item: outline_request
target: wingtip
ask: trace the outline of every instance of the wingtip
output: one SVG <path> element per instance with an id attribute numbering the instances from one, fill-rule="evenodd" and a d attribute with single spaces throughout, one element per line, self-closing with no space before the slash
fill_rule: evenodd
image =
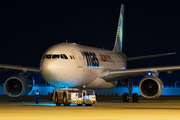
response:
<path id="1" fill-rule="evenodd" d="M 172 52 L 174 53 L 167 53 L 167 55 L 170 55 L 177 54 L 177 52 Z"/>

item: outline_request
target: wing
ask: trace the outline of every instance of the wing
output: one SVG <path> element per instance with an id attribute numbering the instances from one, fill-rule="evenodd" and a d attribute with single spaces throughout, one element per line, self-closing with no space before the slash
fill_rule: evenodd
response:
<path id="1" fill-rule="evenodd" d="M 174 53 L 167 53 L 161 54 L 151 55 L 143 56 L 135 57 L 127 58 L 127 61 L 131 61 L 145 59 L 152 58 L 165 56 L 172 55 L 176 54 L 176 52 L 172 52 Z"/>
<path id="2" fill-rule="evenodd" d="M 0 69 L 8 69 L 21 70 L 25 72 L 27 71 L 34 72 L 38 72 L 39 73 L 40 72 L 39 68 L 28 67 L 16 65 L 12 65 L 0 64 Z"/>
<path id="3" fill-rule="evenodd" d="M 123 79 L 130 77 L 132 77 L 140 75 L 146 75 L 148 71 L 149 72 L 160 72 L 171 71 L 180 70 L 180 65 L 175 65 L 177 66 L 168 66 L 158 67 L 142 68 L 129 69 L 117 70 L 104 70 L 100 76 L 100 78 L 102 78 L 108 82 L 115 81 Z"/>

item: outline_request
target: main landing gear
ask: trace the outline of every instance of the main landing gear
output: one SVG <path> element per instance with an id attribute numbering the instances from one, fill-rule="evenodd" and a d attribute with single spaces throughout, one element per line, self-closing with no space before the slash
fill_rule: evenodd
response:
<path id="1" fill-rule="evenodd" d="M 129 78 L 128 81 L 129 84 L 127 85 L 123 82 L 121 80 L 122 85 L 123 84 L 128 88 L 129 92 L 130 93 L 124 93 L 123 96 L 123 102 L 129 102 L 127 101 L 132 100 L 134 102 L 138 102 L 138 94 L 136 93 L 132 93 L 133 85 L 133 83 L 132 78 Z"/>

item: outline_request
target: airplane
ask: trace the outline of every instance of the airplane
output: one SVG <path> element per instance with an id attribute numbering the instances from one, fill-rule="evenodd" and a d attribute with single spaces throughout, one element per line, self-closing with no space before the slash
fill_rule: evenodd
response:
<path id="1" fill-rule="evenodd" d="M 126 69 L 127 61 L 130 61 L 144 59 L 157 57 L 171 55 L 176 53 L 169 53 L 153 55 L 143 56 L 128 58 L 126 56 L 122 51 L 123 35 L 124 4 L 121 5 L 121 6 L 115 42 L 113 50 L 109 50 L 92 47 L 81 45 L 74 43 L 62 43 L 56 44 L 47 49 L 43 55 L 40 61 L 40 67 L 36 68 L 14 65 L 0 64 L 0 69 L 12 69 L 21 71 L 19 75 L 15 75 L 10 77 L 5 81 L 4 88 L 6 94 L 11 97 L 18 97 L 27 95 L 32 89 L 33 83 L 32 81 L 28 79 L 27 74 L 29 72 L 40 73 L 45 80 L 49 83 L 57 88 L 67 88 L 90 89 L 108 89 L 113 88 L 117 85 L 117 81 L 121 81 L 128 78 L 129 83 L 128 87 L 129 93 L 123 93 L 123 102 L 128 102 L 130 99 L 134 102 L 138 102 L 138 93 L 132 93 L 133 83 L 132 78 L 136 76 L 143 75 L 145 76 L 141 81 L 139 85 L 139 90 L 141 95 L 146 98 L 157 98 L 162 94 L 163 90 L 163 83 L 158 76 L 160 72 L 166 72 L 171 73 L 171 71 L 180 70 L 180 65 L 172 66 L 152 67 L 146 68 L 142 68 Z M 151 75 L 147 75 L 147 73 L 151 73 Z"/>

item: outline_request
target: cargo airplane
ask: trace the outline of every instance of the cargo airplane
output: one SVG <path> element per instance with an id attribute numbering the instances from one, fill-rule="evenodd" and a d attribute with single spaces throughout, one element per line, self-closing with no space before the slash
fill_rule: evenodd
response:
<path id="1" fill-rule="evenodd" d="M 67 88 L 90 89 L 107 89 L 115 87 L 117 85 L 117 81 L 121 81 L 128 78 L 130 84 L 128 85 L 129 93 L 123 93 L 123 101 L 126 102 L 130 100 L 134 102 L 138 101 L 138 93 L 132 93 L 133 80 L 130 78 L 141 75 L 146 75 L 141 81 L 139 85 L 139 90 L 142 96 L 146 98 L 157 98 L 162 94 L 163 90 L 163 83 L 159 77 L 158 79 L 158 72 L 170 72 L 176 70 L 180 70 L 180 66 L 170 66 L 156 67 L 144 68 L 126 69 L 127 61 L 137 60 L 169 55 L 173 54 L 175 53 L 170 53 L 154 55 L 136 57 L 128 58 L 126 56 L 122 51 L 123 29 L 124 5 L 121 5 L 120 14 L 118 24 L 116 37 L 114 47 L 112 51 L 98 48 L 81 45 L 74 43 L 62 43 L 52 46 L 46 50 L 41 59 L 39 68 L 34 68 L 21 66 L 0 64 L 0 69 L 13 69 L 21 71 L 19 75 L 11 76 L 5 81 L 4 88 L 6 94 L 11 97 L 15 97 L 24 96 L 28 94 L 31 90 L 33 86 L 33 82 L 26 77 L 26 73 L 31 72 L 36 72 L 40 73 L 45 80 L 49 83 L 57 88 Z M 153 73 L 149 76 L 146 74 L 150 72 Z"/>

